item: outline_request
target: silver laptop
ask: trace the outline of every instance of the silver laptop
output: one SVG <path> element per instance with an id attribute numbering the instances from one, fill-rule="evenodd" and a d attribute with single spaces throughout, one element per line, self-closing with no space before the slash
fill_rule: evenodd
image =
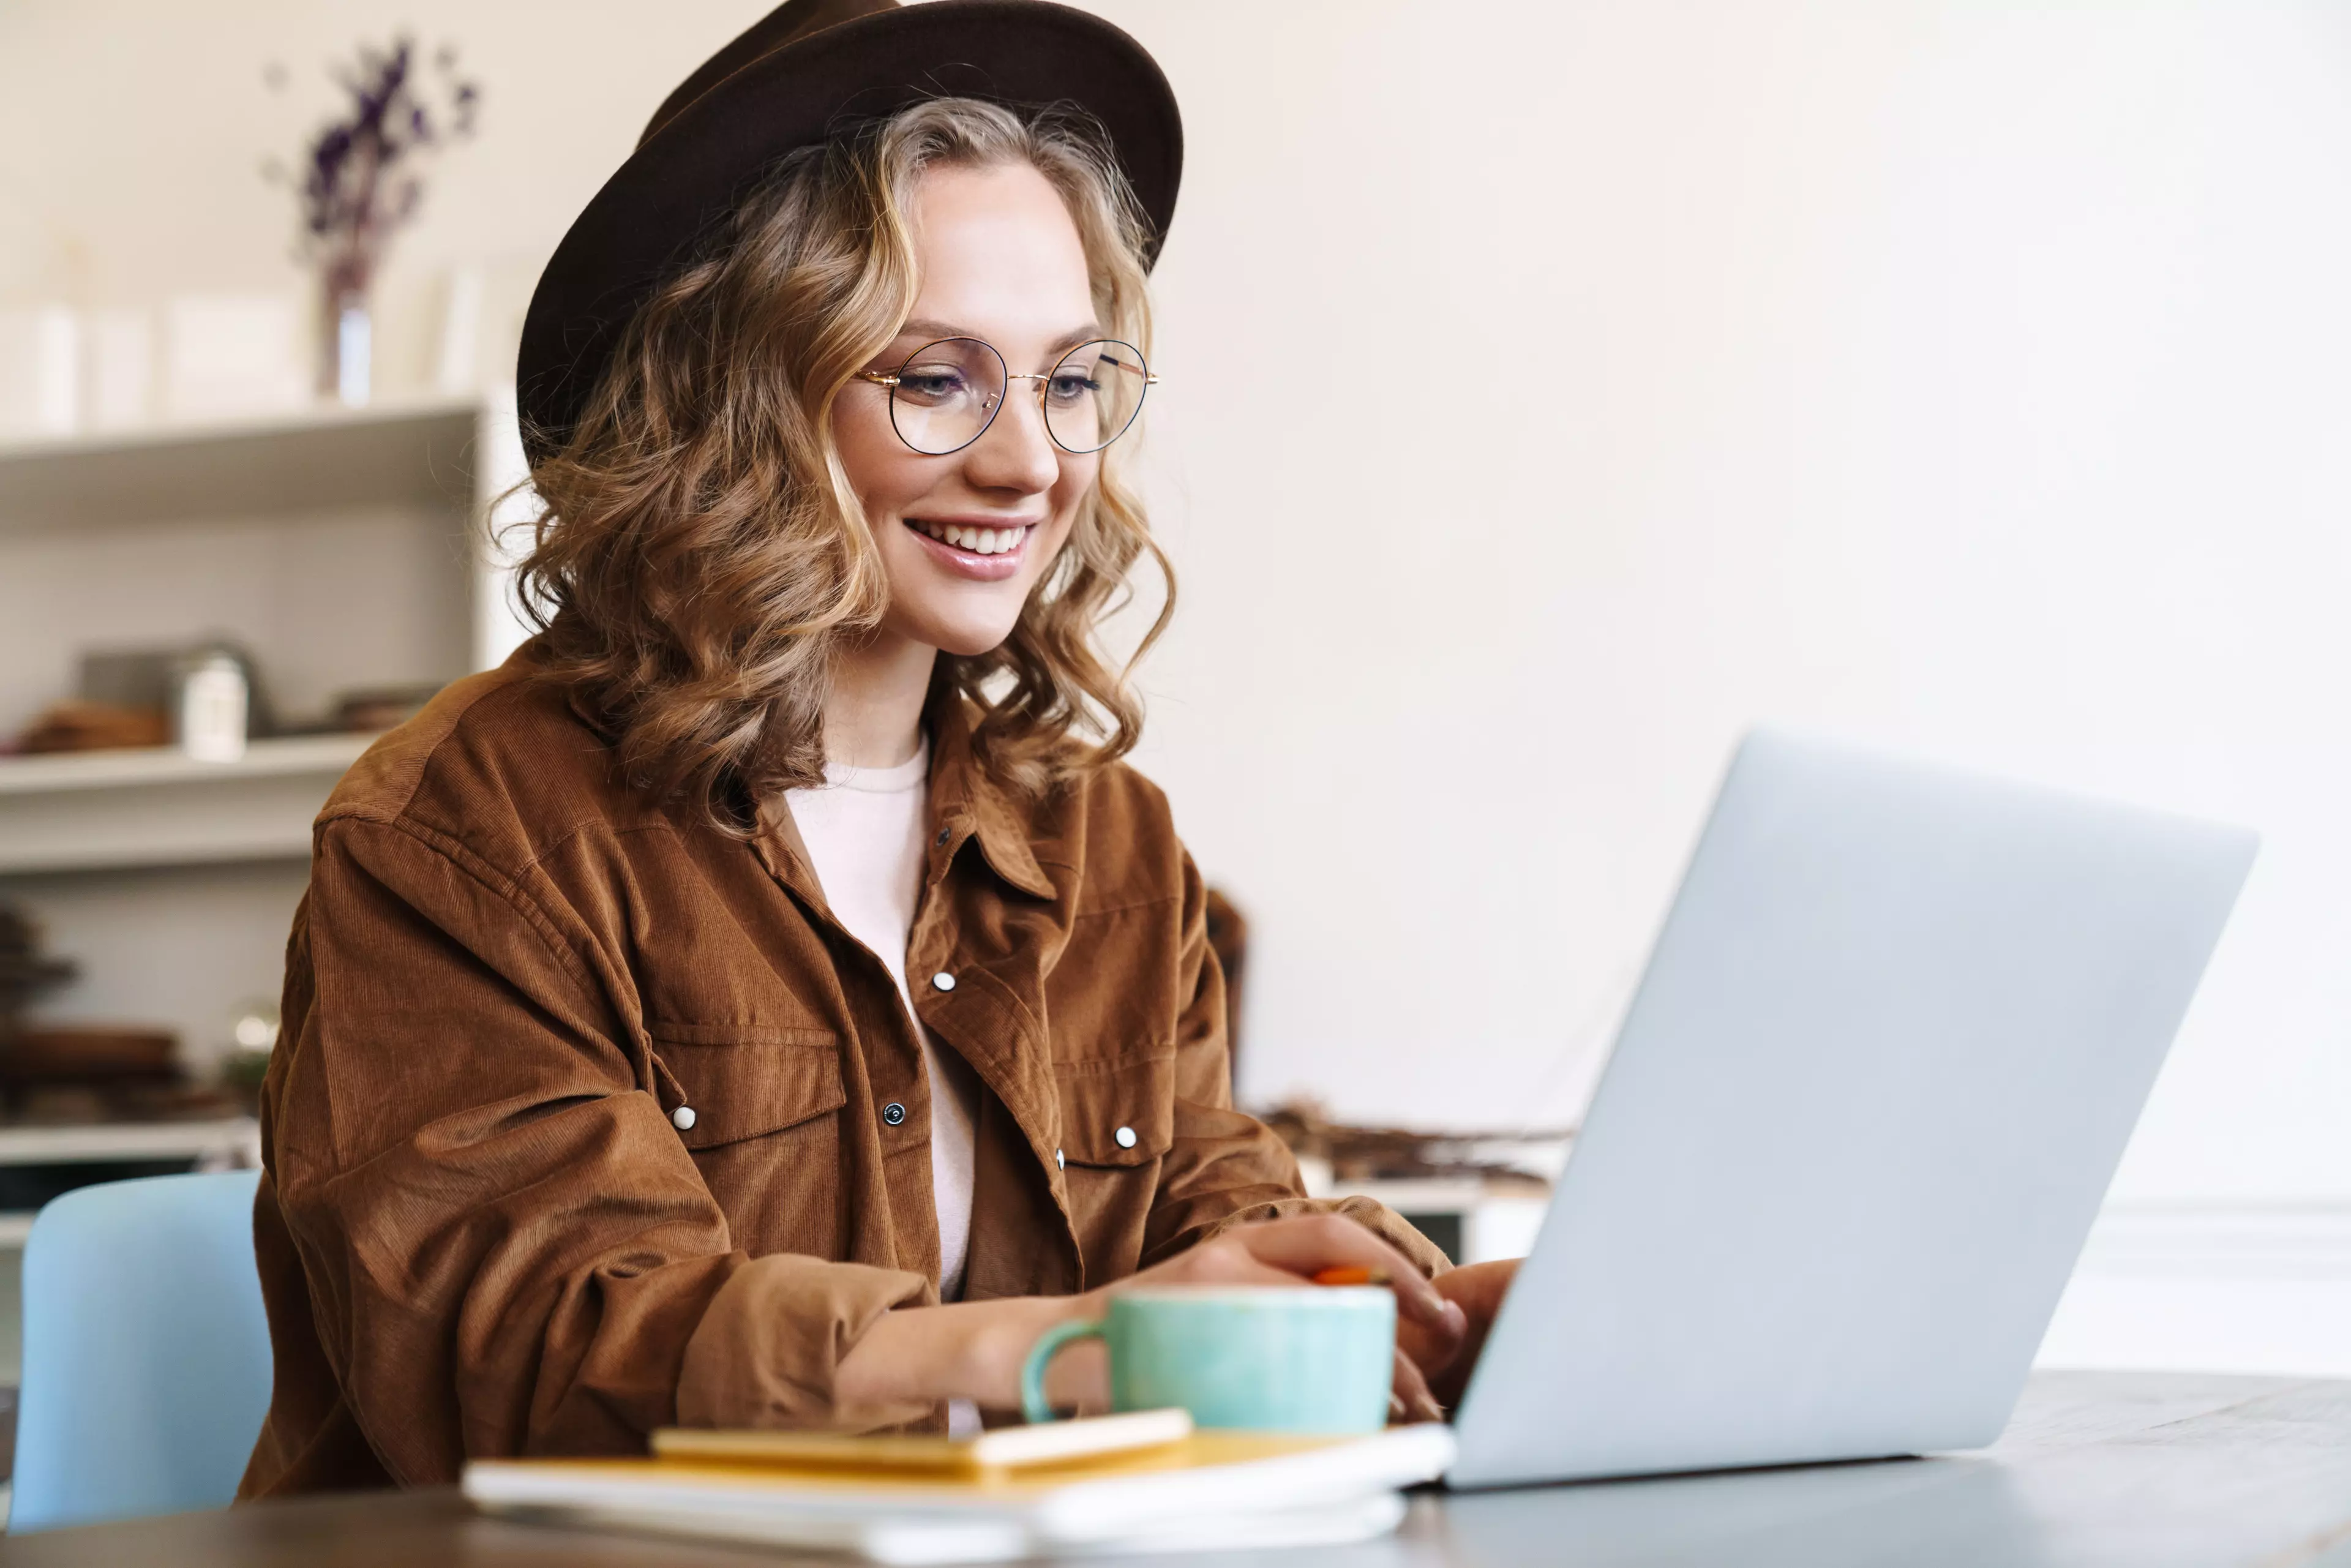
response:
<path id="1" fill-rule="evenodd" d="M 2252 862 L 2251 832 L 1761 734 L 1740 746 L 1661 933 L 1533 1251 L 1521 1267 L 1458 1415 L 1457 1488 L 1907 1454 L 1988 1445 L 2003 1427 L 2146 1098 Z"/>

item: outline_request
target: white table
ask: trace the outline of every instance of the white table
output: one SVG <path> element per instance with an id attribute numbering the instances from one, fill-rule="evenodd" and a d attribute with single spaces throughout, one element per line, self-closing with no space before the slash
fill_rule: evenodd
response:
<path id="1" fill-rule="evenodd" d="M 2126 1373 L 2037 1374 L 2010 1432 L 1995 1448 L 1980 1455 L 1418 1498 L 1401 1535 L 1346 1549 L 1113 1560 L 1128 1568 L 1183 1563 L 1208 1568 L 2351 1568 L 2351 1382 Z M 0 1564 L 88 1565 L 167 1562 L 193 1568 L 381 1568 L 413 1563 L 484 1568 L 658 1564 L 684 1568 L 784 1560 L 752 1551 L 543 1529 L 472 1516 L 452 1490 L 319 1499 L 0 1541 Z"/>

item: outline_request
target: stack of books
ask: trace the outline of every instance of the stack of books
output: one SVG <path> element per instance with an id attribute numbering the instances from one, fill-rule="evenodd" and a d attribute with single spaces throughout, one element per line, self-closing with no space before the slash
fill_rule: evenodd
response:
<path id="1" fill-rule="evenodd" d="M 1395 1427 L 1368 1437 L 1319 1437 L 1194 1428 L 1184 1410 L 1163 1410 L 1004 1429 L 962 1439 L 673 1429 L 655 1434 L 653 1457 L 644 1459 L 475 1461 L 464 1474 L 465 1495 L 489 1512 L 561 1524 L 790 1546 L 904 1565 L 1010 1561 L 1028 1557 L 1341 1543 L 1391 1532 L 1405 1512 L 1399 1489 L 1437 1478 L 1454 1456 L 1450 1428 L 1435 1425 Z"/>

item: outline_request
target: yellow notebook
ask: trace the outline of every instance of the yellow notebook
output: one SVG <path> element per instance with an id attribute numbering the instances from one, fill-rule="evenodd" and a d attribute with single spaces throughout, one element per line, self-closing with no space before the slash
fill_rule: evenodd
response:
<path id="1" fill-rule="evenodd" d="M 1093 1425 L 1080 1421 L 985 1434 L 977 1438 L 838 1438 L 775 1434 L 664 1434 L 664 1453 L 649 1459 L 476 1461 L 465 1469 L 465 1495 L 491 1512 L 580 1527 L 612 1528 L 818 1549 L 903 1565 L 1016 1560 L 1022 1557 L 1337 1543 L 1392 1531 L 1405 1512 L 1398 1489 L 1438 1477 L 1454 1456 L 1451 1430 L 1437 1425 L 1397 1427 L 1367 1437 L 1332 1438 L 1207 1430 L 1139 1441 L 1156 1427 L 1127 1416 L 1125 1431 L 1075 1438 L 1061 1429 Z M 1025 1432 L 1053 1433 L 1058 1443 L 1105 1443 L 1096 1450 L 1044 1457 L 1018 1442 L 978 1450 L 972 1446 Z"/>
<path id="2" fill-rule="evenodd" d="M 994 1429 L 968 1437 L 880 1436 L 874 1437 L 747 1429 L 664 1428 L 652 1435 L 653 1453 L 660 1458 L 757 1464 L 797 1469 L 866 1471 L 880 1476 L 913 1474 L 973 1478 L 1048 1467 L 1081 1467 L 1179 1444 L 1195 1430 L 1189 1414 L 1179 1407 Z"/>

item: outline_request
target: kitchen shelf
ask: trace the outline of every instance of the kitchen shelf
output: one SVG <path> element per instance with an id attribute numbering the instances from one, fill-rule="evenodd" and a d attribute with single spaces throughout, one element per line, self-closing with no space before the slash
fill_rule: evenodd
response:
<path id="1" fill-rule="evenodd" d="M 132 1160 L 218 1159 L 230 1164 L 257 1164 L 259 1125 L 252 1117 L 235 1116 L 200 1121 L 9 1126 L 0 1128 L 0 1166 L 48 1165 Z"/>
<path id="2" fill-rule="evenodd" d="M 472 472 L 484 402 L 470 398 L 392 403 L 361 409 L 316 408 L 229 423 L 177 424 L 0 444 L 0 528 L 145 523 L 243 517 L 291 509 L 324 510 L 356 505 L 415 504 L 469 510 L 476 500 Z"/>
<path id="3" fill-rule="evenodd" d="M 0 875 L 300 858 L 308 854 L 312 822 L 336 781 L 376 737 L 371 735 L 334 735 L 256 740 L 236 763 L 194 760 L 173 747 L 0 758 Z"/>
<path id="4" fill-rule="evenodd" d="M 103 1162 L 185 1160 L 214 1168 L 253 1168 L 260 1164 L 259 1127 L 252 1117 L 238 1116 L 193 1122 L 101 1124 L 73 1125 L 0 1127 L 0 1166 L 70 1165 Z M 20 1251 L 29 1238 L 36 1213 L 28 1210 L 0 1211 L 0 1252 Z"/>

